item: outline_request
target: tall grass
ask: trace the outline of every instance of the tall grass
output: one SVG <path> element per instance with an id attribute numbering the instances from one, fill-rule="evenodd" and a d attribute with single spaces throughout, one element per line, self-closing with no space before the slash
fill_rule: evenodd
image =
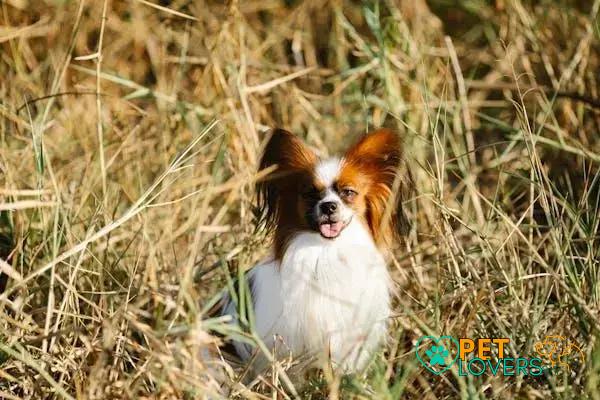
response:
<path id="1" fill-rule="evenodd" d="M 514 0 L 337 2 L 289 1 L 232 2 L 116 0 L 43 1 L 7 0 L 0 3 L 0 398 L 203 398 L 225 380 L 235 398 L 372 398 L 600 398 L 600 347 L 597 342 L 600 320 L 600 258 L 598 240 L 600 217 L 600 96 L 598 89 L 600 62 L 599 1 Z M 397 247 L 390 271 L 396 285 L 390 339 L 365 376 L 341 376 L 326 370 L 301 383 L 284 380 L 290 359 L 248 384 L 242 366 L 227 364 L 218 382 L 200 353 L 226 336 L 251 337 L 208 313 L 230 277 L 248 269 L 268 252 L 269 235 L 256 227 L 253 203 L 257 158 L 268 127 L 282 126 L 302 136 L 324 156 L 344 148 L 356 136 L 376 126 L 389 126 L 401 133 L 417 192 L 406 204 L 413 224 L 405 242 Z M 562 334 L 582 347 L 587 361 L 573 369 L 540 377 L 459 376 L 455 369 L 440 377 L 429 374 L 416 362 L 414 340 L 426 334 L 466 337 L 510 337 L 512 355 L 534 356 L 533 344 L 549 334 Z"/>

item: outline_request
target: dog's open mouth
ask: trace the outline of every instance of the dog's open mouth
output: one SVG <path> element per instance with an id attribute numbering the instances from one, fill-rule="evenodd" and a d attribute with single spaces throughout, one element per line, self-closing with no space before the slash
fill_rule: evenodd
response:
<path id="1" fill-rule="evenodd" d="M 318 227 L 320 233 L 324 238 L 331 239 L 338 237 L 343 230 L 347 224 L 343 221 L 325 221 L 320 223 Z"/>

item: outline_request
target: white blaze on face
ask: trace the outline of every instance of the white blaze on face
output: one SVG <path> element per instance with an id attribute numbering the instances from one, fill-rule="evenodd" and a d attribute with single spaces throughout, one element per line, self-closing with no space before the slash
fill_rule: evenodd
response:
<path id="1" fill-rule="evenodd" d="M 316 204 L 314 212 L 319 222 L 325 217 L 320 207 L 321 203 L 332 202 L 336 203 L 338 210 L 336 214 L 339 219 L 334 222 L 328 221 L 324 223 L 319 223 L 319 230 L 322 235 L 327 238 L 334 238 L 338 236 L 352 217 L 352 210 L 343 203 L 336 190 L 335 184 L 340 173 L 343 162 L 343 160 L 337 157 L 321 161 L 316 168 L 316 178 L 325 188 L 323 196 Z"/>
<path id="2" fill-rule="evenodd" d="M 341 168 L 342 160 L 337 157 L 336 157 L 321 161 L 316 168 L 316 175 L 317 179 L 323 183 L 325 187 L 329 188 L 333 186 L 340 172 Z"/>

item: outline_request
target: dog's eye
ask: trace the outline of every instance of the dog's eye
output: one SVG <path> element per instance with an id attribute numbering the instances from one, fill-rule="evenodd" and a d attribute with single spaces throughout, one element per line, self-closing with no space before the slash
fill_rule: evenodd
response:
<path id="1" fill-rule="evenodd" d="M 348 200 L 350 200 L 354 198 L 358 193 L 354 190 L 350 188 L 343 188 L 340 193 L 342 197 Z"/>

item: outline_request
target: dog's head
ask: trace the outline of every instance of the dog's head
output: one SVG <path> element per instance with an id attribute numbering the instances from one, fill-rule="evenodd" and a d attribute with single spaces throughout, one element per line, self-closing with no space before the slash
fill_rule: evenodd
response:
<path id="1" fill-rule="evenodd" d="M 343 156 L 320 160 L 311 149 L 296 136 L 284 130 L 276 129 L 267 144 L 260 165 L 260 170 L 277 166 L 258 184 L 259 208 L 269 224 L 275 228 L 276 254 L 280 256 L 288 240 L 299 231 L 316 231 L 326 240 L 336 240 L 354 218 L 366 226 L 377 246 L 389 246 L 398 233 L 405 232 L 408 222 L 402 208 L 402 193 L 406 192 L 409 180 L 408 174 L 399 172 L 402 162 L 400 138 L 389 129 L 380 129 L 364 136 L 346 151 Z"/>

